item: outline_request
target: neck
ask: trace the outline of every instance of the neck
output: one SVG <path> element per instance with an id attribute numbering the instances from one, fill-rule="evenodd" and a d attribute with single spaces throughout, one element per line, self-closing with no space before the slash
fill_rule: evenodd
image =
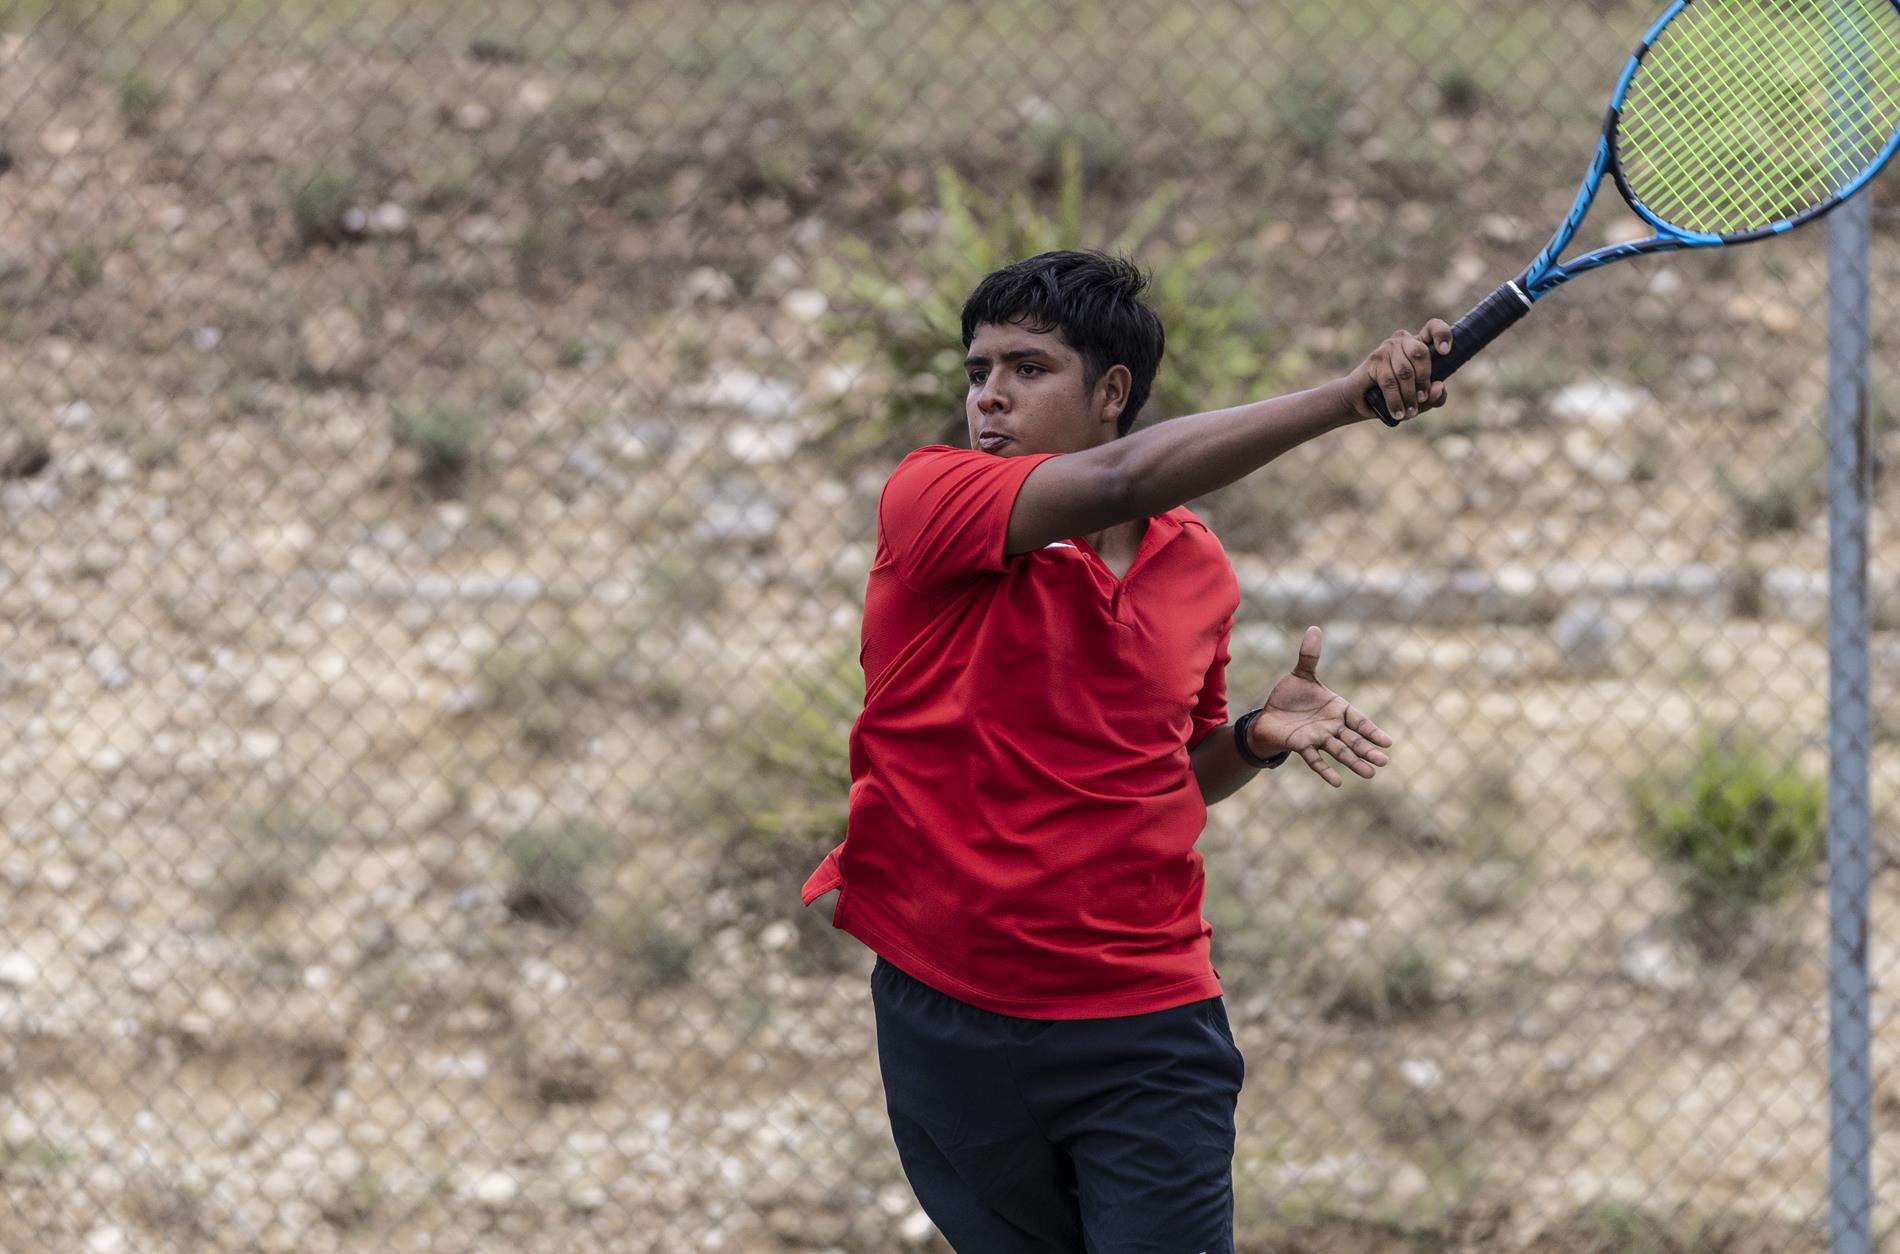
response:
<path id="1" fill-rule="evenodd" d="M 1103 529 L 1084 537 L 1098 553 L 1124 548 L 1131 549 L 1138 547 L 1148 524 L 1147 518 L 1140 518 Z"/>

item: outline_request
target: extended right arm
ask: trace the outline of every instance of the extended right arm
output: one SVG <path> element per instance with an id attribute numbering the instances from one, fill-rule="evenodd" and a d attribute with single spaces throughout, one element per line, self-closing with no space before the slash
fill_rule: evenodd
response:
<path id="1" fill-rule="evenodd" d="M 1443 384 L 1415 391 L 1414 378 L 1429 379 L 1429 351 L 1421 341 L 1403 333 L 1389 340 L 1352 374 L 1314 389 L 1236 407 L 1174 419 L 1089 449 L 1043 461 L 1025 478 L 1010 517 L 1005 552 L 1011 555 L 1038 549 L 1048 543 L 1161 513 L 1235 482 L 1312 438 L 1374 416 L 1362 399 L 1367 386 L 1381 386 L 1393 415 L 1435 407 L 1444 398 Z M 1435 321 L 1424 330 L 1439 343 L 1449 342 L 1449 327 Z"/>

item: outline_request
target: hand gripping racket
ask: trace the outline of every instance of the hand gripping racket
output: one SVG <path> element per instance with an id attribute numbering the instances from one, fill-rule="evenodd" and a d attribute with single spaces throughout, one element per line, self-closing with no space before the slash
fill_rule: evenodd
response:
<path id="1" fill-rule="evenodd" d="M 1446 379 L 1530 310 L 1534 302 L 1577 275 L 1626 258 L 1687 248 L 1711 248 L 1769 238 L 1822 216 L 1867 185 L 1900 147 L 1900 0 L 1676 0 L 1647 32 L 1616 84 L 1595 155 L 1567 218 L 1543 251 L 1517 278 L 1501 286 L 1455 324 L 1451 351 L 1432 359 L 1432 381 Z M 1646 239 L 1602 248 L 1561 264 L 1557 261 L 1588 213 L 1607 172 L 1632 210 L 1656 231 Z M 1364 400 L 1388 426 L 1396 426 L 1379 389 L 1369 388 Z"/>

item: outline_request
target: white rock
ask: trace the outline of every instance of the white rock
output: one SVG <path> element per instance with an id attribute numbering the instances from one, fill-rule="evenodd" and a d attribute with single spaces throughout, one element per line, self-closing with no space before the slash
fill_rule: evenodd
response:
<path id="1" fill-rule="evenodd" d="M 742 424 L 732 428 L 726 433 L 725 443 L 727 450 L 738 460 L 751 466 L 788 461 L 797 454 L 801 443 L 801 432 L 794 426 L 785 425 L 769 426 Z"/>
<path id="2" fill-rule="evenodd" d="M 133 676 L 123 659 L 109 647 L 102 645 L 91 649 L 86 656 L 87 667 L 99 680 L 102 686 L 110 690 L 122 689 L 132 682 Z"/>
<path id="3" fill-rule="evenodd" d="M 1666 943 L 1656 940 L 1646 940 L 1631 946 L 1623 953 L 1620 969 L 1625 978 L 1640 986 L 1666 991 L 1679 991 L 1689 986 L 1694 976 Z"/>
<path id="4" fill-rule="evenodd" d="M 900 1237 L 907 1245 L 920 1246 L 928 1242 L 936 1232 L 935 1225 L 923 1211 L 915 1210 L 901 1224 L 899 1230 Z"/>
<path id="5" fill-rule="evenodd" d="M 517 101 L 525 111 L 537 114 L 543 112 L 553 103 L 555 96 L 554 89 L 541 80 L 530 79 L 523 82 L 518 88 L 516 94 Z"/>
<path id="6" fill-rule="evenodd" d="M 384 202 L 373 211 L 368 220 L 368 228 L 375 233 L 385 235 L 399 234 L 406 230 L 409 222 L 408 214 L 402 206 L 394 202 Z"/>
<path id="7" fill-rule="evenodd" d="M 15 952 L 0 955 L 0 987 L 11 988 L 24 988 L 36 982 L 39 974 L 39 965 L 25 953 Z"/>
<path id="8" fill-rule="evenodd" d="M 781 310 L 788 316 L 800 322 L 815 323 L 825 315 L 829 307 L 828 300 L 824 293 L 814 289 L 804 288 L 788 292 L 780 303 Z"/>
<path id="9" fill-rule="evenodd" d="M 471 1184 L 468 1194 L 481 1205 L 495 1209 L 505 1208 L 514 1202 L 519 1193 L 519 1184 L 511 1174 L 501 1171 L 485 1173 Z"/>
<path id="10" fill-rule="evenodd" d="M 1584 382 L 1572 385 L 1557 393 L 1549 402 L 1549 411 L 1553 417 L 1608 428 L 1619 427 L 1651 403 L 1652 397 L 1646 391 L 1606 382 Z"/>
<path id="11" fill-rule="evenodd" d="M 1613 484 L 1627 482 L 1631 474 L 1630 462 L 1620 454 L 1603 446 L 1595 434 L 1589 430 L 1579 429 L 1565 433 L 1564 450 L 1572 464 L 1600 482 Z"/>
<path id="12" fill-rule="evenodd" d="M 806 273 L 805 267 L 794 256 L 780 252 L 761 271 L 758 282 L 760 289 L 774 293 L 785 293 L 790 291 Z"/>
<path id="13" fill-rule="evenodd" d="M 1631 216 L 1611 222 L 1604 231 L 1604 241 L 1608 244 L 1630 243 L 1648 238 L 1656 232 L 1643 220 Z"/>
<path id="14" fill-rule="evenodd" d="M 1478 231 L 1484 238 L 1493 243 L 1506 245 L 1520 242 L 1526 230 L 1521 219 L 1502 214 L 1493 213 L 1481 216 L 1477 224 Z"/>
<path id="15" fill-rule="evenodd" d="M 1424 1171 L 1414 1163 L 1404 1161 L 1389 1177 L 1384 1197 L 1388 1203 L 1402 1209 L 1409 1206 L 1425 1196 L 1430 1187 L 1430 1180 Z"/>
<path id="16" fill-rule="evenodd" d="M 440 1077 L 455 1079 L 482 1079 L 489 1073 L 488 1059 L 478 1052 L 444 1057 L 435 1062 L 432 1069 Z"/>
<path id="17" fill-rule="evenodd" d="M 722 303 L 733 300 L 737 293 L 735 284 L 729 276 L 711 266 L 701 266 L 690 272 L 675 294 L 675 304 L 688 305 L 703 301 Z"/>
<path id="18" fill-rule="evenodd" d="M 1407 1059 L 1400 1064 L 1400 1072 L 1407 1084 L 1416 1089 L 1429 1090 L 1437 1087 L 1442 1079 L 1442 1070 L 1436 1063 L 1425 1059 Z"/>
<path id="19" fill-rule="evenodd" d="M 86 1237 L 86 1251 L 90 1254 L 113 1254 L 129 1248 L 129 1237 L 124 1229 L 113 1225 L 106 1225 L 92 1230 Z"/>
<path id="20" fill-rule="evenodd" d="M 832 363 L 820 369 L 812 379 L 812 391 L 819 399 L 836 399 L 847 395 L 865 379 L 866 371 L 862 365 L 843 363 Z"/>
<path id="21" fill-rule="evenodd" d="M 769 952 L 778 952 L 793 947 L 796 941 L 796 930 L 789 922 L 779 920 L 771 923 L 760 932 L 759 941 L 760 947 Z"/>
<path id="22" fill-rule="evenodd" d="M 521 974 L 524 983 L 537 990 L 552 993 L 562 993 L 572 985 L 568 976 L 552 963 L 540 958 L 530 958 L 522 964 Z"/>
<path id="23" fill-rule="evenodd" d="M 737 410 L 757 419 L 778 419 L 791 416 L 798 409 L 798 389 L 790 383 L 742 370 L 727 370 L 705 385 L 691 391 L 687 399 L 701 408 Z"/>
<path id="24" fill-rule="evenodd" d="M 714 501 L 704 507 L 693 534 L 699 539 L 713 541 L 751 541 L 767 539 L 776 534 L 784 511 L 773 502 L 761 499 L 740 504 L 724 501 Z"/>
<path id="25" fill-rule="evenodd" d="M 56 414 L 59 426 L 69 428 L 87 425 L 92 421 L 95 411 L 89 403 L 83 400 L 79 400 L 60 407 Z"/>

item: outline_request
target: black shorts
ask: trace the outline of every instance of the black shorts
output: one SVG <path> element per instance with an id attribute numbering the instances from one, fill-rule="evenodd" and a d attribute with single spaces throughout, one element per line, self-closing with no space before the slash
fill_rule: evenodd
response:
<path id="1" fill-rule="evenodd" d="M 1233 1168 L 1236 1103 L 1245 1072 L 1220 996 L 1142 1015 L 1078 1020 L 1032 1020 L 999 1015 L 954 999 L 920 982 L 880 957 L 871 978 L 879 1058 L 892 1130 L 902 1165 L 921 1206 L 958 1254 L 1233 1254 Z"/>

